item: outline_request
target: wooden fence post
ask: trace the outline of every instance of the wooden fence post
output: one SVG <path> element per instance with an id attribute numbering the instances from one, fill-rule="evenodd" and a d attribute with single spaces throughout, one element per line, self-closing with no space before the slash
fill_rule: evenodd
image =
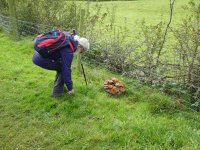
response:
<path id="1" fill-rule="evenodd" d="M 15 40 L 18 40 L 19 39 L 18 26 L 17 22 L 16 7 L 15 0 L 8 0 L 9 9 L 10 17 L 10 32 L 12 36 Z"/>

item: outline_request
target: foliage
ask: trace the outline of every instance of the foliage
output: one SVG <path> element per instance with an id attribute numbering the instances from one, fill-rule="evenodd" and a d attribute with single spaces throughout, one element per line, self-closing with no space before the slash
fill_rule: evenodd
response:
<path id="1" fill-rule="evenodd" d="M 174 43 L 173 47 L 175 50 L 175 54 L 178 60 L 180 66 L 180 70 L 179 75 L 182 80 L 183 84 L 189 85 L 188 88 L 190 91 L 190 93 L 195 93 L 196 96 L 194 96 L 196 100 L 198 100 L 196 98 L 199 97 L 199 92 L 197 92 L 199 87 L 199 79 L 200 81 L 199 74 L 200 70 L 199 69 L 200 59 L 199 61 L 200 43 L 199 45 L 200 38 L 198 30 L 200 26 L 200 3 L 196 3 L 192 0 L 187 7 L 186 5 L 183 9 L 192 11 L 192 14 L 187 16 L 178 26 L 178 27 L 173 29 L 173 31 L 175 38 L 175 45 Z"/>
<path id="2" fill-rule="evenodd" d="M 172 46 L 164 47 L 161 53 L 160 52 L 161 47 L 163 47 L 164 31 L 166 23 L 162 21 L 155 25 L 148 25 L 143 21 L 137 25 L 141 30 L 131 39 L 124 33 L 129 33 L 129 29 L 126 28 L 126 23 L 116 27 L 115 25 L 116 15 L 115 16 L 116 9 L 110 14 L 111 18 L 110 22 L 110 26 L 105 26 L 103 32 L 98 28 L 98 33 L 94 34 L 95 39 L 91 41 L 92 45 L 91 47 L 92 51 L 87 52 L 85 59 L 99 63 L 113 71 L 127 75 L 130 77 L 136 77 L 141 80 L 156 87 L 163 87 L 161 89 L 169 93 L 185 94 L 185 95 L 189 94 L 191 99 L 198 99 L 197 92 L 197 87 L 199 87 L 199 58 L 198 54 L 199 48 L 199 33 L 195 32 L 199 29 L 199 3 L 195 1 L 191 1 L 185 10 L 192 10 L 190 16 L 183 19 L 182 24 L 177 26 L 177 28 L 170 28 L 172 32 L 169 32 L 168 40 L 174 40 L 174 47 Z M 106 33 L 108 30 L 110 34 L 104 34 L 104 39 L 101 38 L 101 33 Z M 195 100 L 188 100 L 192 104 Z M 184 85 L 182 86 L 173 86 L 175 85 Z M 158 64 L 158 57 L 160 62 Z"/>
<path id="3" fill-rule="evenodd" d="M 1 3 L 0 8 L 0 14 L 4 15 L 8 15 L 8 11 L 9 13 L 8 8 L 8 2 L 7 4 L 6 0 L 0 0 L 0 5 Z"/>
<path id="4" fill-rule="evenodd" d="M 134 53 L 132 54 L 133 58 L 132 61 L 130 58 L 130 62 L 131 60 L 135 66 L 136 70 L 138 68 L 143 74 L 143 78 L 142 80 L 148 83 L 152 83 L 158 79 L 158 78 L 162 78 L 165 72 L 161 71 L 157 68 L 157 64 L 156 59 L 159 54 L 159 51 L 162 44 L 164 31 L 163 33 L 164 25 L 166 25 L 162 22 L 161 22 L 156 25 L 146 25 L 145 21 L 143 21 L 137 26 L 140 26 L 141 30 L 139 34 L 137 35 L 136 40 L 137 38 L 137 43 L 143 43 L 136 47 Z M 133 60 L 138 57 L 141 56 L 141 58 L 139 58 L 140 63 L 139 64 L 136 59 L 136 61 Z M 138 66 L 142 66 L 140 68 L 136 67 Z M 135 52 L 136 50 L 137 52 L 136 54 Z"/>

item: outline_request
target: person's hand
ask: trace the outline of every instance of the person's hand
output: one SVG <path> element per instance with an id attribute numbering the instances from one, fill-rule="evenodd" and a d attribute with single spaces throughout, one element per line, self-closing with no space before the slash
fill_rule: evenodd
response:
<path id="1" fill-rule="evenodd" d="M 68 91 L 69 96 L 70 95 L 74 95 L 74 90 L 73 89 L 70 91 Z"/>

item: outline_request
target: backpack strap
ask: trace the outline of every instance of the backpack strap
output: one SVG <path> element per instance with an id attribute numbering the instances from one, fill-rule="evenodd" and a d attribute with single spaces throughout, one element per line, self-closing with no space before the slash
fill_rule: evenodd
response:
<path id="1" fill-rule="evenodd" d="M 69 40 L 69 45 L 72 51 L 73 54 L 75 50 L 73 45 Z"/>
<path id="2" fill-rule="evenodd" d="M 66 37 L 65 35 L 63 42 L 57 47 L 53 49 L 50 50 L 55 51 L 58 49 L 65 43 L 67 38 Z"/>

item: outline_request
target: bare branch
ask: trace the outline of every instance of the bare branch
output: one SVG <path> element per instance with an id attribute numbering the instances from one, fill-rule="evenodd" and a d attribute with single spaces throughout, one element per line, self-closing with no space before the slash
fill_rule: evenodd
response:
<path id="1" fill-rule="evenodd" d="M 166 40 L 166 35 L 167 37 L 168 30 L 172 21 L 173 13 L 173 11 L 175 0 L 170 0 L 170 16 L 169 21 L 165 30 L 163 40 L 160 48 L 158 54 L 157 58 L 156 65 L 158 65 L 160 56 L 161 54 L 162 49 L 163 49 L 164 44 Z"/>

